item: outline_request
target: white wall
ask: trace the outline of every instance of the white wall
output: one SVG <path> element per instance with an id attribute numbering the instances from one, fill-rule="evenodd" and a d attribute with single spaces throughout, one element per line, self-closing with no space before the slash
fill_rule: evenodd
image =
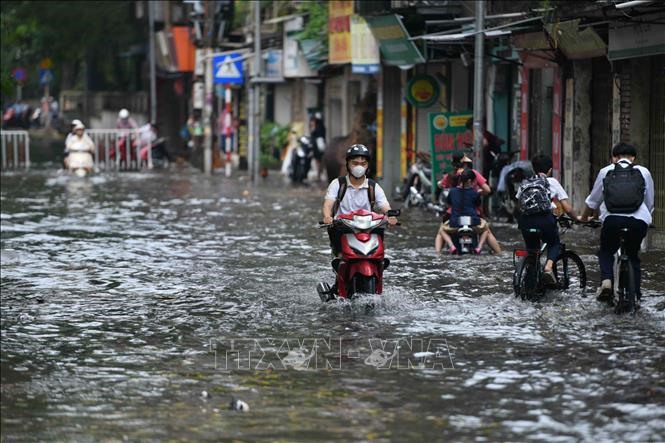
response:
<path id="1" fill-rule="evenodd" d="M 275 122 L 284 125 L 290 124 L 292 117 L 292 81 L 287 83 L 275 85 L 274 106 L 274 112 Z"/>
<path id="2" fill-rule="evenodd" d="M 469 88 L 469 68 L 463 66 L 462 61 L 458 59 L 456 59 L 451 62 L 451 107 L 450 111 L 455 112 L 471 110 L 473 105 L 469 101 L 469 97 L 470 93 Z"/>

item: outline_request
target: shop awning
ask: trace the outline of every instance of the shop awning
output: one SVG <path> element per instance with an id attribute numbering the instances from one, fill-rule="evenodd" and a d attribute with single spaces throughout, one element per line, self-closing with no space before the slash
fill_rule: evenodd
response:
<path id="1" fill-rule="evenodd" d="M 411 66 L 426 61 L 410 37 L 401 20 L 397 15 L 393 14 L 379 16 L 367 17 L 366 19 L 373 35 L 378 42 L 383 62 L 388 65 L 395 66 Z"/>
<path id="2" fill-rule="evenodd" d="M 556 55 L 555 51 L 551 47 L 546 34 L 542 31 L 534 32 L 516 35 L 511 38 L 511 44 L 518 52 L 520 61 L 525 67 L 533 69 L 539 69 L 557 66 L 555 59 Z"/>
<path id="3" fill-rule="evenodd" d="M 590 26 L 580 31 L 579 25 L 580 19 L 576 19 L 560 23 L 545 24 L 545 28 L 550 37 L 554 49 L 560 49 L 567 58 L 573 60 L 591 58 L 605 55 L 607 51 L 607 46 L 597 33 Z"/>
<path id="4" fill-rule="evenodd" d="M 609 42 L 608 59 L 615 60 L 661 54 L 665 54 L 665 25 L 644 23 L 618 28 L 611 28 L 609 31 Z"/>

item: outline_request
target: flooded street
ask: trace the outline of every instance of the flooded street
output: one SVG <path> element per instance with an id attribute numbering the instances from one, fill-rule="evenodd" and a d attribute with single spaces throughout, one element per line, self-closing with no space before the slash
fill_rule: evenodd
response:
<path id="1" fill-rule="evenodd" d="M 516 226 L 498 223 L 495 234 L 509 252 L 499 256 L 437 257 L 433 251 L 436 218 L 421 211 L 404 212 L 401 226 L 388 231 L 384 239 L 392 264 L 385 274 L 385 293 L 370 311 L 365 302 L 321 304 L 314 287 L 318 281 L 332 282 L 327 235 L 317 227 L 324 188 L 290 188 L 274 175 L 255 188 L 241 178 L 207 177 L 193 170 L 95 176 L 85 181 L 58 176 L 54 169 L 2 175 L 1 296 L 1 433 L 3 441 L 181 440 L 358 441 L 665 441 L 665 255 L 662 250 L 642 253 L 644 303 L 637 317 L 618 316 L 590 295 L 552 293 L 540 302 L 524 302 L 512 296 L 512 249 L 522 244 Z M 577 227 L 562 239 L 583 257 L 593 291 L 599 282 L 595 253 L 599 232 Z M 251 406 L 247 413 L 228 410 L 232 396 Z"/>

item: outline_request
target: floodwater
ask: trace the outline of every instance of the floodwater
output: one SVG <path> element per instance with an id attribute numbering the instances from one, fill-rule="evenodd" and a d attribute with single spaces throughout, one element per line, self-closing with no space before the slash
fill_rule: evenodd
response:
<path id="1" fill-rule="evenodd" d="M 323 188 L 292 188 L 273 175 L 254 188 L 241 178 L 207 177 L 193 170 L 102 175 L 82 180 L 59 175 L 52 169 L 2 175 L 1 200 L 1 436 L 3 441 L 160 441 L 164 440 L 315 441 L 665 441 L 665 276 L 665 255 L 660 250 L 643 253 L 643 308 L 635 317 L 614 315 L 610 309 L 578 293 L 553 293 L 537 303 L 514 299 L 511 286 L 512 255 L 453 258 L 434 255 L 435 218 L 419 210 L 403 214 L 403 226 L 388 230 L 384 239 L 392 262 L 385 275 L 385 293 L 370 311 L 367 302 L 321 304 L 314 288 L 318 280 L 332 280 L 325 232 L 316 228 Z M 598 233 L 581 227 L 563 237 L 585 260 L 592 285 L 599 281 L 594 253 Z M 498 224 L 495 233 L 509 251 L 520 244 L 515 226 Z M 228 410 L 231 398 L 241 399 L 251 407 L 248 413 Z"/>

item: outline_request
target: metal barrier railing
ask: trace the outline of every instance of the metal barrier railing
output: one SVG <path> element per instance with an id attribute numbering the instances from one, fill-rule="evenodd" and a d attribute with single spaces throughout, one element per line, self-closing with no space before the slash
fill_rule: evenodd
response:
<path id="1" fill-rule="evenodd" d="M 149 144 L 141 143 L 138 130 L 128 129 L 87 129 L 86 132 L 91 138 L 95 144 L 95 149 L 94 160 L 96 168 L 107 170 L 138 170 L 144 167 L 152 169 L 153 165 L 151 148 Z"/>
<path id="2" fill-rule="evenodd" d="M 89 129 L 85 131 L 91 138 L 95 144 L 94 163 L 97 168 L 105 170 L 139 170 L 143 168 L 152 169 L 153 165 L 151 145 L 140 142 L 139 130 L 115 129 Z M 22 130 L 1 130 L 1 159 L 2 169 L 17 169 L 21 167 L 30 168 L 30 137 L 28 131 Z"/>
<path id="3" fill-rule="evenodd" d="M 1 142 L 1 151 L 2 169 L 17 169 L 22 166 L 28 169 L 30 166 L 30 140 L 29 133 L 24 130 L 0 130 Z"/>

